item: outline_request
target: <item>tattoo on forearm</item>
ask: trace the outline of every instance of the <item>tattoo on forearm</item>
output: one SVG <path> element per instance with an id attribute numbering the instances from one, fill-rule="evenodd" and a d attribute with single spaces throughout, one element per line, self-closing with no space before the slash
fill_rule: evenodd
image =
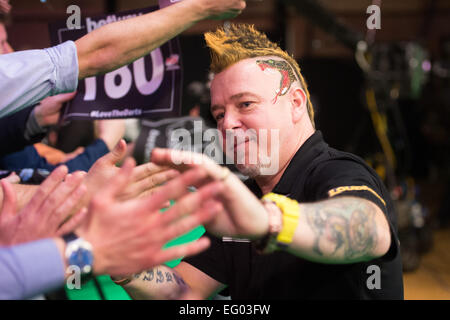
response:
<path id="1" fill-rule="evenodd" d="M 156 283 L 160 283 L 164 282 L 164 277 L 162 271 L 161 271 L 157 269 L 155 270 L 157 270 L 156 275 L 157 275 L 156 278 Z"/>
<path id="2" fill-rule="evenodd" d="M 184 281 L 176 271 L 164 265 L 159 266 L 133 275 L 136 280 L 131 283 L 131 285 L 126 287 L 126 290 L 133 299 L 164 299 L 173 300 L 182 298 L 184 294 L 190 290 L 189 286 Z"/>
<path id="3" fill-rule="evenodd" d="M 177 275 L 178 274 L 173 273 L 174 278 L 177 284 L 182 286 L 186 286 L 186 284 L 182 278 Z"/>
<path id="4" fill-rule="evenodd" d="M 312 204 L 308 204 L 305 208 L 306 221 L 310 226 L 315 234 L 313 251 L 319 256 L 342 257 L 346 259 L 352 259 L 366 256 L 371 254 L 376 245 L 377 239 L 377 228 L 375 218 L 375 210 L 372 204 L 355 198 L 333 199 Z"/>
<path id="5" fill-rule="evenodd" d="M 158 268 L 153 268 L 155 269 L 150 269 L 141 273 L 135 274 L 133 277 L 137 279 L 142 277 L 141 276 L 143 273 L 143 277 L 142 280 L 145 281 L 159 283 L 169 283 L 167 282 L 175 283 L 180 286 L 186 286 L 186 284 L 182 278 L 178 276 L 175 272 L 170 272 L 168 271 L 164 272 Z"/>
<path id="6" fill-rule="evenodd" d="M 154 273 L 153 269 L 149 269 L 151 270 L 148 270 L 144 276 L 143 280 L 146 281 L 153 281 L 154 277 Z"/>

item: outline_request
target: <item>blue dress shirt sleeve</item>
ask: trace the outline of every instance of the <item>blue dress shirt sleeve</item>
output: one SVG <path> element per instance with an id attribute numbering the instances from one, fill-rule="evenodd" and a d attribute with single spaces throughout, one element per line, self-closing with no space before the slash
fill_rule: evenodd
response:
<path id="1" fill-rule="evenodd" d="M 38 294 L 50 291 L 64 285 L 64 267 L 62 258 L 53 239 L 45 239 L 8 247 L 0 247 L 0 299 L 23 299 L 32 297 Z"/>
<path id="2" fill-rule="evenodd" d="M 78 62 L 76 44 L 72 41 L 67 41 L 57 46 L 39 50 L 30 50 L 14 52 L 0 56 L 0 117 L 4 117 L 40 101 L 47 96 L 54 95 L 61 93 L 72 92 L 76 90 L 78 83 Z"/>

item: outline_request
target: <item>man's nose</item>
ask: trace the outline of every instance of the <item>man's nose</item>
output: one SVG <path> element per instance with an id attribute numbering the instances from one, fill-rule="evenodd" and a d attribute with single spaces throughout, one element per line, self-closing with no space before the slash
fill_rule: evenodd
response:
<path id="1" fill-rule="evenodd" d="M 241 128 L 242 124 L 238 113 L 237 112 L 233 110 L 229 110 L 229 111 L 225 113 L 223 121 L 223 125 L 222 129 L 225 130 L 232 129 L 236 129 Z"/>

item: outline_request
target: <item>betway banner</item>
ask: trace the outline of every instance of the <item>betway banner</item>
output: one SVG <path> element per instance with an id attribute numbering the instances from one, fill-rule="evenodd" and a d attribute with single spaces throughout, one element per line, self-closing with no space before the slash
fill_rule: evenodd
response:
<path id="1" fill-rule="evenodd" d="M 179 116 L 181 108 L 182 68 L 180 48 L 178 38 L 169 41 L 149 54 L 127 65 L 106 74 L 87 78 L 79 82 L 76 97 L 66 105 L 63 115 L 63 121 L 70 119 L 102 119 L 125 118 L 145 118 L 158 119 Z M 104 15 L 83 17 L 81 23 L 81 29 L 67 29 L 66 21 L 50 24 L 49 28 L 52 45 L 56 45 L 69 40 L 74 41 L 92 31 L 106 24 L 139 16 L 158 9 L 158 7 L 147 8 Z"/>

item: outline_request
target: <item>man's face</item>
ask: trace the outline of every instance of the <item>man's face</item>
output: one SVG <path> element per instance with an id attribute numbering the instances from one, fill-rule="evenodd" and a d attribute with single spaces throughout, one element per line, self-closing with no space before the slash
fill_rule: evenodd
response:
<path id="1" fill-rule="evenodd" d="M 3 23 L 0 23 L 0 54 L 4 54 L 12 52 L 11 48 L 8 42 L 7 41 L 7 34 L 6 29 Z"/>
<path id="2" fill-rule="evenodd" d="M 280 64 L 275 62 L 284 62 L 280 58 L 260 57 L 243 60 L 231 66 L 215 76 L 211 84 L 211 111 L 217 122 L 217 126 L 223 137 L 223 148 L 227 157 L 232 158 L 237 167 L 243 174 L 254 177 L 264 174 L 260 169 L 276 163 L 282 165 L 285 160 L 286 156 L 283 152 L 284 146 L 289 140 L 289 134 L 293 133 L 292 107 L 288 92 L 293 79 L 280 68 Z M 231 133 L 238 137 L 237 142 L 227 141 L 226 136 Z M 267 154 L 270 158 L 270 164 L 263 157 Z"/>

